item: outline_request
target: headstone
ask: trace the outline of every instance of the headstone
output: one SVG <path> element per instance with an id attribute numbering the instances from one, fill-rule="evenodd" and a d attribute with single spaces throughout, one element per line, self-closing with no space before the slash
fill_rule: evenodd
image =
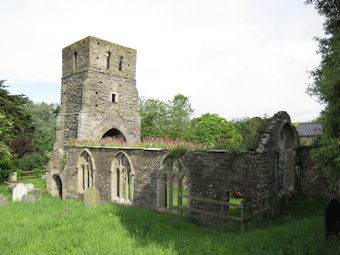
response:
<path id="1" fill-rule="evenodd" d="M 35 202 L 36 199 L 34 195 L 28 194 L 29 195 L 24 195 L 22 196 L 22 200 L 20 201 L 25 202 Z"/>
<path id="2" fill-rule="evenodd" d="M 326 203 L 324 218 L 325 234 L 325 236 L 326 240 L 329 236 L 339 236 L 340 230 L 340 203 L 334 198 L 330 200 L 329 200 L 327 204 Z"/>
<path id="3" fill-rule="evenodd" d="M 29 184 L 25 184 L 25 186 L 27 190 L 27 192 L 30 192 L 34 190 L 34 185 L 31 183 L 27 183 Z"/>
<path id="4" fill-rule="evenodd" d="M 8 201 L 7 197 L 2 194 L 0 194 L 0 207 L 4 207 L 7 206 L 8 202 Z"/>
<path id="5" fill-rule="evenodd" d="M 37 188 L 33 190 L 33 195 L 35 196 L 36 200 L 40 200 L 42 196 L 42 189 L 41 188 Z"/>
<path id="6" fill-rule="evenodd" d="M 12 195 L 12 200 L 13 202 L 17 201 L 21 201 L 23 195 L 27 195 L 27 190 L 24 184 L 23 183 L 19 183 L 14 187 Z"/>
<path id="7" fill-rule="evenodd" d="M 85 190 L 84 198 L 85 206 L 94 208 L 98 205 L 100 204 L 100 199 L 99 190 L 97 188 L 93 187 L 92 187 Z"/>
<path id="8" fill-rule="evenodd" d="M 10 172 L 8 176 L 8 181 L 11 182 L 16 182 L 17 180 L 17 172 Z"/>

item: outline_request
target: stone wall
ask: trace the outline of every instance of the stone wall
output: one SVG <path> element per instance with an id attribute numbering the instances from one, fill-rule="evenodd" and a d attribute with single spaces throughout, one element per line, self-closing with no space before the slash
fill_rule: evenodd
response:
<path id="1" fill-rule="evenodd" d="M 278 214 L 282 209 L 295 190 L 295 164 L 296 132 L 290 123 L 289 115 L 282 111 L 272 118 L 260 145 L 256 151 L 237 151 L 215 150 L 189 151 L 180 159 L 183 166 L 186 180 L 185 184 L 190 195 L 207 199 L 226 201 L 229 196 L 230 192 L 237 191 L 243 195 L 245 203 L 269 195 L 272 215 Z M 99 190 L 102 203 L 116 202 L 126 204 L 132 204 L 150 209 L 159 210 L 163 208 L 159 199 L 161 187 L 160 174 L 163 162 L 166 156 L 166 151 L 159 149 L 96 147 L 85 147 L 65 146 L 63 150 L 55 151 L 49 164 L 49 172 L 47 176 L 47 189 L 53 195 L 62 194 L 63 199 L 73 199 L 82 200 L 85 188 L 94 186 Z M 202 209 L 217 213 L 226 213 L 226 207 L 193 200 L 190 203 L 190 208 Z M 192 213 L 192 216 L 196 218 L 201 222 L 216 226 L 222 225 L 227 222 L 214 217 Z M 121 185 L 131 185 L 130 189 Z M 62 184 L 58 184 L 60 178 Z M 279 161 L 280 157 L 284 163 Z"/>
<path id="2" fill-rule="evenodd" d="M 317 197 L 321 197 L 327 199 L 331 198 L 331 193 L 328 189 L 328 182 L 326 177 L 323 171 L 312 159 L 310 153 L 312 149 L 317 149 L 317 146 L 308 146 L 304 147 L 300 147 L 298 150 L 299 164 L 302 172 L 299 178 L 298 187 L 300 192 L 305 195 Z"/>

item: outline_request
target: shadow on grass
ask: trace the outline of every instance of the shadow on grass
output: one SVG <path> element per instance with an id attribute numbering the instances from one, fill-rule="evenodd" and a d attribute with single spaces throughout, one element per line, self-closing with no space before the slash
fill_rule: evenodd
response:
<path id="1" fill-rule="evenodd" d="M 151 212 L 145 209 L 121 207 L 116 208 L 115 214 L 119 217 L 123 225 L 140 246 L 146 246 L 151 243 L 156 243 L 165 247 L 171 247 L 179 254 L 293 254 L 337 254 L 333 252 L 340 252 L 340 240 L 331 240 L 327 243 L 323 238 L 323 233 L 322 212 L 325 201 L 321 199 L 315 199 L 299 196 L 292 200 L 289 210 L 282 215 L 274 219 L 265 220 L 249 223 L 246 232 L 241 232 L 239 223 L 231 224 L 221 229 L 215 229 L 205 226 L 200 226 L 189 217 L 180 219 L 175 215 L 166 215 L 159 213 Z"/>

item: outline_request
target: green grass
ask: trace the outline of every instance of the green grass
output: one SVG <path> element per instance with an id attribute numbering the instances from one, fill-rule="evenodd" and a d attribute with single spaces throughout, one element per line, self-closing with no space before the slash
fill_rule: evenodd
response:
<path id="1" fill-rule="evenodd" d="M 189 218 L 181 219 L 174 215 L 162 214 L 143 209 L 113 205 L 101 205 L 94 209 L 84 207 L 83 202 L 52 198 L 43 192 L 43 199 L 32 203 L 9 203 L 8 207 L 0 208 L 0 254 L 163 254 L 285 254 L 289 255 L 294 254 L 340 254 L 340 241 L 335 239 L 327 241 L 323 240 L 323 208 L 326 201 L 299 196 L 292 200 L 290 208 L 286 213 L 275 219 L 249 223 L 246 231 L 242 232 L 239 225 L 235 223 L 222 229 L 214 229 L 196 224 Z M 10 196 L 0 184 L 0 193 Z M 38 180 L 35 187 L 44 187 L 43 182 Z M 70 213 L 62 213 L 69 209 Z"/>

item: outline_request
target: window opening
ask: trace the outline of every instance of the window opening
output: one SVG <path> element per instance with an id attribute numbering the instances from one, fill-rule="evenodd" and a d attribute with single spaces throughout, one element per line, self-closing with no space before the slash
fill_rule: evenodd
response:
<path id="1" fill-rule="evenodd" d="M 110 67 L 110 59 L 111 53 L 109 52 L 107 52 L 107 69 L 111 68 Z"/>
<path id="2" fill-rule="evenodd" d="M 173 160 L 168 157 L 164 159 L 161 168 L 161 174 L 158 181 L 159 185 L 158 202 L 158 206 L 161 208 L 165 208 L 171 211 L 178 208 L 179 205 L 183 206 L 188 206 L 189 202 L 187 198 L 183 199 L 182 195 L 188 195 L 188 187 L 186 179 L 182 168 L 182 164 L 177 160 Z"/>
<path id="3" fill-rule="evenodd" d="M 80 191 L 85 191 L 87 188 L 94 187 L 94 173 L 92 161 L 89 154 L 85 151 L 81 154 L 81 158 L 80 161 L 81 163 L 80 168 L 78 172 L 78 186 Z"/>
<path id="4" fill-rule="evenodd" d="M 119 71 L 122 71 L 122 68 L 123 56 L 120 56 L 119 67 Z"/>
<path id="5" fill-rule="evenodd" d="M 117 94 L 112 94 L 111 100 L 113 101 L 111 102 L 116 102 L 116 98 L 117 100 L 116 95 Z"/>
<path id="6" fill-rule="evenodd" d="M 112 189 L 112 198 L 113 200 L 126 201 L 132 201 L 133 199 L 133 177 L 131 167 L 128 159 L 126 155 L 122 153 L 118 153 L 120 154 L 116 155 L 113 161 L 112 182 L 111 191 Z"/>
<path id="7" fill-rule="evenodd" d="M 74 59 L 73 57 L 74 61 L 74 69 L 77 69 L 78 67 L 78 59 L 77 54 L 78 56 L 77 52 L 74 52 Z"/>

